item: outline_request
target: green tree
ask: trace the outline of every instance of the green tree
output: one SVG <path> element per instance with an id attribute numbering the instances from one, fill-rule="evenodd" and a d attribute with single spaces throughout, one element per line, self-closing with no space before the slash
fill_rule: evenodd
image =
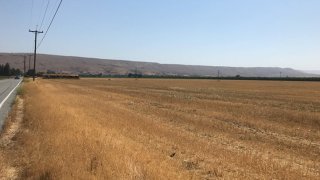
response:
<path id="1" fill-rule="evenodd" d="M 8 76 L 10 76 L 10 67 L 9 63 L 6 63 L 4 66 L 3 75 Z"/>

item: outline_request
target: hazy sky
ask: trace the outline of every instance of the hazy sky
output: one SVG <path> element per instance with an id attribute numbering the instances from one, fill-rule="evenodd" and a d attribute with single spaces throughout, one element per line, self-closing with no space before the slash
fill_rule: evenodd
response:
<path id="1" fill-rule="evenodd" d="M 289 67 L 308 70 L 313 69 L 320 69 L 320 0 L 64 0 L 60 10 L 46 38 L 38 51 L 42 53 L 91 57 L 148 61 L 175 64 L 190 64 L 224 66 L 268 66 Z M 0 52 L 32 52 L 33 34 L 28 32 L 29 28 L 35 29 L 36 25 L 40 26 L 47 0 L 0 0 Z M 44 31 L 47 27 L 59 0 L 50 0 L 47 17 L 44 22 Z"/>

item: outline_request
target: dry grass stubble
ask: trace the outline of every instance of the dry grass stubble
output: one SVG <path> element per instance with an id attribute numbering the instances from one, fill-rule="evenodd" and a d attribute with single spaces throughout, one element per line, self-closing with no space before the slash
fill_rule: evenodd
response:
<path id="1" fill-rule="evenodd" d="M 26 167 L 21 174 L 22 178 L 87 179 L 201 179 L 224 178 L 295 179 L 305 178 L 314 179 L 319 178 L 320 161 L 319 126 L 320 100 L 320 87 L 318 83 L 284 82 L 180 80 L 116 79 L 109 81 L 102 79 L 84 79 L 79 81 L 59 80 L 41 80 L 34 83 L 27 83 L 25 99 L 25 117 L 21 134 L 18 139 L 21 154 L 20 163 Z"/>

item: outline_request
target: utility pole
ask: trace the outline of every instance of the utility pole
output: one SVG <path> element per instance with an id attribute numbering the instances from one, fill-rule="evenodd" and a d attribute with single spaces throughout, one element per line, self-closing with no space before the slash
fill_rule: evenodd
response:
<path id="1" fill-rule="evenodd" d="M 37 46 L 37 37 L 38 33 L 43 33 L 43 31 L 39 31 L 35 30 L 36 31 L 29 30 L 29 32 L 31 32 L 35 34 L 35 40 L 34 55 L 34 62 L 33 77 L 33 81 L 35 81 L 36 69 L 36 60 Z"/>
<path id="2" fill-rule="evenodd" d="M 29 64 L 28 73 L 30 71 L 31 65 L 31 56 L 33 55 L 29 55 Z"/>
<path id="3" fill-rule="evenodd" d="M 26 73 L 26 55 L 24 55 L 24 77 Z"/>

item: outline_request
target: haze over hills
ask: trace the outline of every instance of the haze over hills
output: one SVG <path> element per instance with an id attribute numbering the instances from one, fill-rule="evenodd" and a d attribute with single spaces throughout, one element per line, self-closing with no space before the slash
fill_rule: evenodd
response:
<path id="1" fill-rule="evenodd" d="M 151 62 L 142 62 L 122 60 L 103 59 L 79 57 L 53 55 L 39 54 L 37 57 L 37 71 L 45 72 L 49 70 L 57 72 L 63 72 L 87 74 L 98 74 L 100 73 L 110 75 L 125 75 L 131 73 L 135 73 L 136 71 L 145 75 L 168 75 L 191 76 L 217 76 L 219 71 L 221 76 L 234 76 L 239 75 L 245 77 L 279 77 L 281 71 L 281 76 L 286 77 L 307 77 L 318 76 L 289 68 L 267 67 L 234 67 L 212 66 L 181 65 L 173 64 L 162 64 Z M 23 54 L 19 53 L 0 53 L 0 64 L 9 63 L 13 67 L 23 70 Z M 27 56 L 26 66 L 28 70 L 29 63 Z M 31 70 L 33 66 L 33 57 L 31 63 Z"/>
<path id="2" fill-rule="evenodd" d="M 313 74 L 320 75 L 320 70 L 305 70 L 302 72 Z"/>

